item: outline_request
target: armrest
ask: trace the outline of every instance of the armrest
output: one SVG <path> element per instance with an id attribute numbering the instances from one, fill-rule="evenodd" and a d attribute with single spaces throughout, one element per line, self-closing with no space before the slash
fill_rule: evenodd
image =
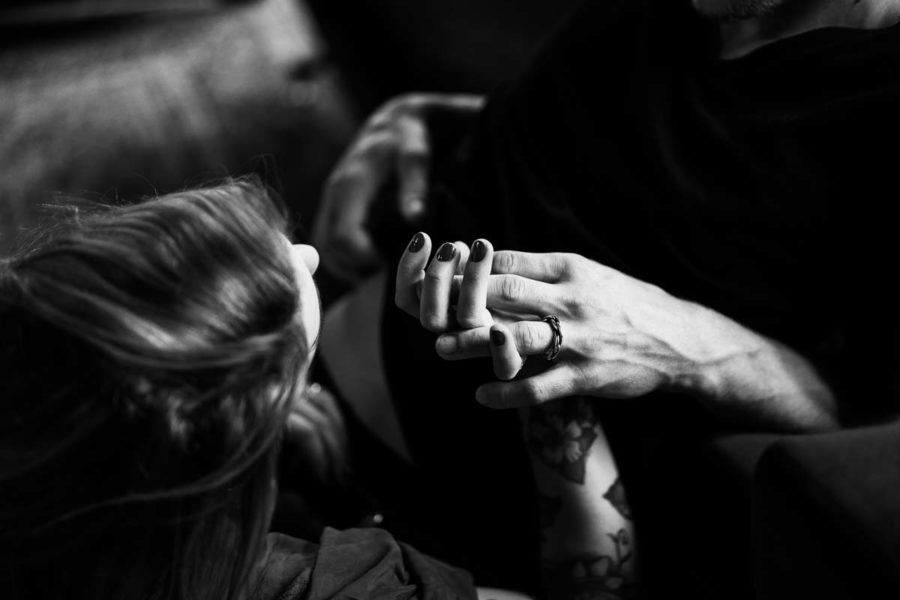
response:
<path id="1" fill-rule="evenodd" d="M 765 451 L 760 461 L 754 482 L 753 515 L 757 596 L 766 599 L 805 597 L 828 598 L 895 597 L 900 589 L 900 422 L 848 430 L 834 433 L 786 438 L 778 441 Z"/>

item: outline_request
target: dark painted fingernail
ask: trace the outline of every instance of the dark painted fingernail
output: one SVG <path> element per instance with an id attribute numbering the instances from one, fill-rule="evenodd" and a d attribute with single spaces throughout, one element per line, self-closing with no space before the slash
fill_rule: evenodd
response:
<path id="1" fill-rule="evenodd" d="M 506 336 L 502 331 L 498 330 L 492 330 L 490 333 L 491 340 L 494 345 L 499 347 L 504 345 L 506 341 Z"/>
<path id="2" fill-rule="evenodd" d="M 417 233 L 412 239 L 408 247 L 408 251 L 411 253 L 415 253 L 422 249 L 424 245 L 425 241 L 425 236 L 421 233 Z"/>
<path id="3" fill-rule="evenodd" d="M 452 260 L 456 254 L 457 250 L 454 244 L 450 242 L 445 242 L 441 247 L 436 257 L 438 261 L 445 262 Z"/>
<path id="4" fill-rule="evenodd" d="M 487 246 L 480 240 L 478 240 L 473 243 L 471 250 L 470 259 L 474 262 L 479 262 L 484 259 L 487 251 Z"/>

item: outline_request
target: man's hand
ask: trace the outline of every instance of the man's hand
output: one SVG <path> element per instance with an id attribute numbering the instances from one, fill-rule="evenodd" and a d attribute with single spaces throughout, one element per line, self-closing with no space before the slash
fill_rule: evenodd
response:
<path id="1" fill-rule="evenodd" d="M 421 249 L 404 253 L 397 271 L 397 304 L 440 336 L 435 344 L 439 355 L 449 360 L 491 355 L 498 378 L 508 380 L 481 385 L 475 397 L 484 404 L 498 408 L 529 406 L 572 395 L 588 395 L 609 398 L 633 398 L 661 388 L 691 395 L 718 412 L 763 426 L 792 429 L 826 428 L 834 426 L 834 401 L 829 389 L 806 360 L 783 345 L 763 337 L 720 314 L 579 255 L 560 253 L 491 252 L 490 275 L 484 265 L 451 257 L 443 261 L 437 259 L 426 265 L 430 243 L 426 235 Z M 539 359 L 554 342 L 554 329 L 540 317 L 553 314 L 559 319 L 564 341 L 558 357 L 550 363 Z M 524 374 L 515 377 L 528 357 L 533 357 Z"/>
<path id="2" fill-rule="evenodd" d="M 544 355 L 553 342 L 553 330 L 540 316 L 557 315 L 565 335 L 561 356 L 542 373 L 508 384 L 482 387 L 480 400 L 494 406 L 527 406 L 578 393 L 615 398 L 638 396 L 699 373 L 705 349 L 687 334 L 690 306 L 659 289 L 574 254 L 536 254 L 503 251 L 495 253 L 487 240 L 477 240 L 471 252 L 461 243 L 442 245 L 429 263 L 431 241 L 425 234 L 417 234 L 399 263 L 395 301 L 404 311 L 418 318 L 425 329 L 444 334 L 436 342 L 437 353 L 449 360 L 493 355 L 497 377 L 513 380 L 527 357 Z"/>
<path id="3" fill-rule="evenodd" d="M 433 138 L 428 131 L 428 118 L 438 112 L 450 113 L 465 118 L 476 115 L 485 102 L 481 96 L 458 95 L 411 94 L 391 100 L 370 117 L 330 176 L 326 185 L 319 214 L 314 225 L 313 244 L 318 248 L 326 269 L 344 280 L 355 282 L 376 269 L 383 262 L 366 227 L 367 218 L 381 191 L 394 179 L 399 183 L 397 200 L 401 216 L 412 224 L 425 210 Z"/>

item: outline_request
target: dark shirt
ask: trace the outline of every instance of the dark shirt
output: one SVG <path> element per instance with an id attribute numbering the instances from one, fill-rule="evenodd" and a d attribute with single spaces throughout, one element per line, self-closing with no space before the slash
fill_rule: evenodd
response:
<path id="1" fill-rule="evenodd" d="M 576 252 L 714 309 L 763 334 L 787 344 L 809 357 L 847 400 L 842 406 L 850 419 L 897 408 L 893 390 L 895 324 L 889 314 L 896 298 L 889 280 L 893 267 L 893 149 L 900 138 L 900 25 L 880 30 L 825 28 L 773 43 L 736 60 L 720 61 L 716 56 L 712 26 L 693 11 L 688 0 L 585 2 L 518 80 L 494 93 L 471 143 L 464 166 L 447 176 L 446 188 L 464 212 L 439 221 L 468 224 L 468 238 L 483 234 L 501 248 Z"/>
<path id="2" fill-rule="evenodd" d="M 821 29 L 773 43 L 736 60 L 718 60 L 713 27 L 693 11 L 688 0 L 589 0 L 564 23 L 523 74 L 494 93 L 460 152 L 437 157 L 429 218 L 419 226 L 439 241 L 488 237 L 497 248 L 579 253 L 718 311 L 755 330 L 787 344 L 809 358 L 834 387 L 848 423 L 875 419 L 897 410 L 896 288 L 890 278 L 895 266 L 892 219 L 894 146 L 900 138 L 900 25 L 881 30 Z M 537 572 L 517 567 L 535 560 L 523 525 L 536 510 L 513 415 L 484 410 L 472 400 L 476 384 L 493 379 L 489 364 L 446 364 L 433 356 L 433 339 L 412 318 L 390 311 L 384 323 L 385 362 L 407 436 L 424 473 L 440 473 L 449 482 L 478 481 L 476 497 L 426 474 L 434 503 L 422 518 L 439 518 L 441 554 L 458 564 L 496 574 L 507 587 Z M 606 406 L 605 426 L 642 529 L 641 548 L 680 544 L 687 532 L 675 532 L 667 543 L 645 516 L 668 502 L 647 489 L 684 493 L 673 470 L 667 485 L 646 481 L 648 458 L 723 425 L 689 400 L 656 395 Z M 467 541 L 481 534 L 490 534 L 491 543 L 474 549 Z M 421 381 L 441 381 L 440 387 L 429 386 L 424 397 Z M 661 565 L 671 556 L 657 551 Z"/>

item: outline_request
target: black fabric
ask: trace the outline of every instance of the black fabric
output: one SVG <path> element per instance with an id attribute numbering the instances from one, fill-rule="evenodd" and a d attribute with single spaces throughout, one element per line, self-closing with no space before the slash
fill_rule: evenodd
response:
<path id="1" fill-rule="evenodd" d="M 475 600 L 475 589 L 468 574 L 424 555 L 408 545 L 397 542 L 388 532 L 378 529 L 353 529 L 342 531 L 326 528 L 318 545 L 279 534 L 269 534 L 267 541 L 267 554 L 260 566 L 253 600 L 328 600 L 334 598 L 363 598 L 373 600 Z"/>
<path id="2" fill-rule="evenodd" d="M 878 31 L 838 29 L 819 30 L 767 46 L 743 58 L 725 62 L 712 59 L 708 26 L 683 2 L 587 2 L 524 78 L 495 95 L 478 133 L 470 161 L 457 176 L 454 195 L 472 211 L 473 233 L 490 235 L 502 247 L 578 252 L 713 308 L 816 359 L 835 384 L 853 390 L 856 402 L 884 400 L 888 382 L 882 379 L 870 394 L 858 394 L 860 382 L 872 379 L 873 370 L 852 363 L 853 355 L 892 357 L 893 327 L 877 309 L 894 304 L 886 276 L 892 264 L 892 153 L 900 128 L 894 109 L 900 96 L 900 26 Z M 875 330 L 881 340 L 867 338 Z"/>
<path id="3" fill-rule="evenodd" d="M 848 422 L 872 420 L 896 410 L 896 321 L 891 316 L 896 296 L 888 280 L 892 271 L 892 152 L 900 131 L 895 107 L 900 96 L 900 26 L 874 31 L 826 28 L 777 42 L 730 62 L 716 59 L 712 29 L 683 0 L 586 2 L 565 24 L 523 77 L 496 91 L 460 154 L 438 158 L 428 219 L 419 226 L 439 241 L 488 237 L 497 248 L 577 252 L 714 309 L 809 356 L 838 392 Z M 441 518 L 457 509 L 445 531 L 486 540 L 496 531 L 514 531 L 528 512 L 521 504 L 503 509 L 506 501 L 531 502 L 512 415 L 493 413 L 474 404 L 475 383 L 491 379 L 489 363 L 444 365 L 433 356 L 433 335 L 422 332 L 414 320 L 389 309 L 383 329 L 387 368 L 411 444 L 423 467 L 493 485 L 491 506 L 470 500 L 433 509 Z M 691 558 L 683 538 L 666 540 L 645 525 L 667 519 L 666 499 L 651 495 L 661 489 L 680 489 L 678 470 L 668 470 L 668 480 L 650 480 L 645 466 L 680 443 L 722 427 L 690 400 L 657 395 L 608 407 L 607 428 L 635 507 L 647 578 L 663 592 Z M 508 575 L 522 577 L 527 536 L 520 532 L 506 539 L 506 548 L 479 557 Z M 473 483 L 468 493 L 486 493 Z"/>
<path id="4" fill-rule="evenodd" d="M 900 422 L 890 424 L 780 441 L 767 450 L 759 464 L 753 505 L 758 581 L 758 598 L 769 600 L 808 597 L 828 599 L 896 598 L 900 585 Z"/>

